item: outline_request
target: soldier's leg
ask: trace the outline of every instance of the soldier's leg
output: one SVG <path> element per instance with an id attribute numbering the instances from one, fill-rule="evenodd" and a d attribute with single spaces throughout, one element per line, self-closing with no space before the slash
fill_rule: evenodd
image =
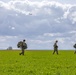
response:
<path id="1" fill-rule="evenodd" d="M 23 52 L 19 53 L 19 55 L 23 54 L 21 53 Z"/>
<path id="2" fill-rule="evenodd" d="M 21 53 L 23 52 L 19 53 L 19 55 L 23 54 Z"/>
<path id="3" fill-rule="evenodd" d="M 56 50 L 57 55 L 58 54 L 58 50 Z"/>
<path id="4" fill-rule="evenodd" d="M 76 53 L 76 49 L 74 53 L 75 55 Z"/>
<path id="5" fill-rule="evenodd" d="M 22 53 L 24 56 L 24 49 L 22 49 Z"/>
<path id="6" fill-rule="evenodd" d="M 55 51 L 55 49 L 53 52 L 54 55 Z"/>
<path id="7" fill-rule="evenodd" d="M 22 47 L 21 49 L 21 53 L 18 54 L 21 55 L 23 51 Z"/>

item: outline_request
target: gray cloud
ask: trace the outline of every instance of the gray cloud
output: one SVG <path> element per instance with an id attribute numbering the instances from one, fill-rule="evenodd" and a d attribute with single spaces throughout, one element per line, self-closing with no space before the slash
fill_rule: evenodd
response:
<path id="1" fill-rule="evenodd" d="M 26 0 L 28 1 L 22 0 L 23 1 L 19 0 L 11 0 L 13 1 L 8 1 L 6 2 L 0 1 L 0 36 L 2 37 L 6 37 L 4 38 L 0 38 L 0 39 L 4 41 L 0 41 L 4 44 L 1 45 L 1 48 L 5 46 L 6 42 L 9 41 L 8 43 L 9 45 L 11 41 L 12 40 L 15 41 L 11 44 L 15 47 L 17 47 L 13 44 L 15 43 L 16 45 L 17 41 L 21 40 L 25 38 L 28 40 L 27 42 L 29 46 L 29 49 L 37 49 L 35 48 L 40 49 L 40 48 L 43 49 L 49 49 L 53 47 L 50 47 L 50 43 L 51 45 L 52 46 L 55 40 L 58 39 L 60 41 L 60 45 L 64 45 L 59 47 L 63 49 L 68 49 L 68 47 L 64 44 L 68 43 L 69 48 L 73 48 L 69 46 L 72 45 L 75 43 L 76 39 L 74 39 L 76 36 L 74 32 L 76 32 L 76 6 L 75 4 L 71 5 L 73 4 L 63 4 L 55 1 L 51 1 L 47 0 L 39 2 L 40 1 L 32 1 Z M 6 36 L 12 36 L 11 40 Z M 72 44 L 69 44 L 69 42 L 70 40 L 71 41 L 70 43 Z M 19 38 L 17 38 L 13 37 L 15 36 Z M 47 47 L 44 46 L 46 45 Z M 6 40 L 7 39 L 9 40 Z"/>

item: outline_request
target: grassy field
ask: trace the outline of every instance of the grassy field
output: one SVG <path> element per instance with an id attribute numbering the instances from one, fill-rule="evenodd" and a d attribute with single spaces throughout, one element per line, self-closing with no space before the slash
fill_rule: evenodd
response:
<path id="1" fill-rule="evenodd" d="M 76 54 L 74 54 L 74 51 L 67 51 L 69 50 L 65 51 L 59 51 L 59 55 L 55 54 L 53 56 L 52 52 L 54 51 L 45 51 L 47 50 L 43 51 L 35 51 L 37 50 L 33 51 L 26 51 L 24 57 L 22 54 L 20 57 L 19 52 L 22 52 L 20 51 L 16 51 L 18 50 L 12 51 L 2 51 L 1 49 L 0 54 L 0 75 L 76 75 Z"/>

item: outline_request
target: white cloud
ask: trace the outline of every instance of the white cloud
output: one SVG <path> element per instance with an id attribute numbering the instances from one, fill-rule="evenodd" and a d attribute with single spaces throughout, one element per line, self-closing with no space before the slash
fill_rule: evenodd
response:
<path id="1" fill-rule="evenodd" d="M 72 30 L 74 31 L 70 31 L 69 33 L 74 33 L 75 35 L 76 31 Z"/>
<path id="2" fill-rule="evenodd" d="M 14 48 L 18 48 L 16 47 L 17 45 L 18 37 L 16 36 L 0 36 L 0 40 L 1 44 L 0 45 L 0 49 L 6 49 L 10 46 L 12 46 Z"/>
<path id="3" fill-rule="evenodd" d="M 56 38 L 59 42 L 63 44 L 64 43 L 66 39 L 70 39 L 68 38 Z"/>
<path id="4" fill-rule="evenodd" d="M 76 23 L 76 11 L 71 14 L 71 19 L 74 21 L 72 22 L 73 24 Z"/>
<path id="5" fill-rule="evenodd" d="M 51 43 L 53 41 L 49 40 L 31 40 L 29 41 L 33 43 L 40 44 Z"/>
<path id="6" fill-rule="evenodd" d="M 44 33 L 44 36 L 48 36 L 52 37 L 57 36 L 62 36 L 62 34 L 60 33 Z"/>
<path id="7" fill-rule="evenodd" d="M 66 17 L 67 19 L 69 12 L 70 14 L 69 9 L 64 13 L 63 17 L 66 19 Z"/>

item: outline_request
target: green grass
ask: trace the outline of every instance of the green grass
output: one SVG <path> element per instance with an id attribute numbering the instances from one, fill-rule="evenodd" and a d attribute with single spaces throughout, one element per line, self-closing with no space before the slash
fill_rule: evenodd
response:
<path id="1" fill-rule="evenodd" d="M 55 54 L 53 56 L 52 52 L 54 51 L 35 51 L 37 50 L 33 51 L 25 51 L 25 55 L 23 56 L 22 54 L 20 57 L 19 52 L 20 52 L 22 51 L 17 51 L 17 50 L 15 51 L 0 51 L 0 75 L 76 75 L 76 54 L 74 54 L 74 51 L 66 50 L 68 51 L 59 51 L 59 55 Z"/>

